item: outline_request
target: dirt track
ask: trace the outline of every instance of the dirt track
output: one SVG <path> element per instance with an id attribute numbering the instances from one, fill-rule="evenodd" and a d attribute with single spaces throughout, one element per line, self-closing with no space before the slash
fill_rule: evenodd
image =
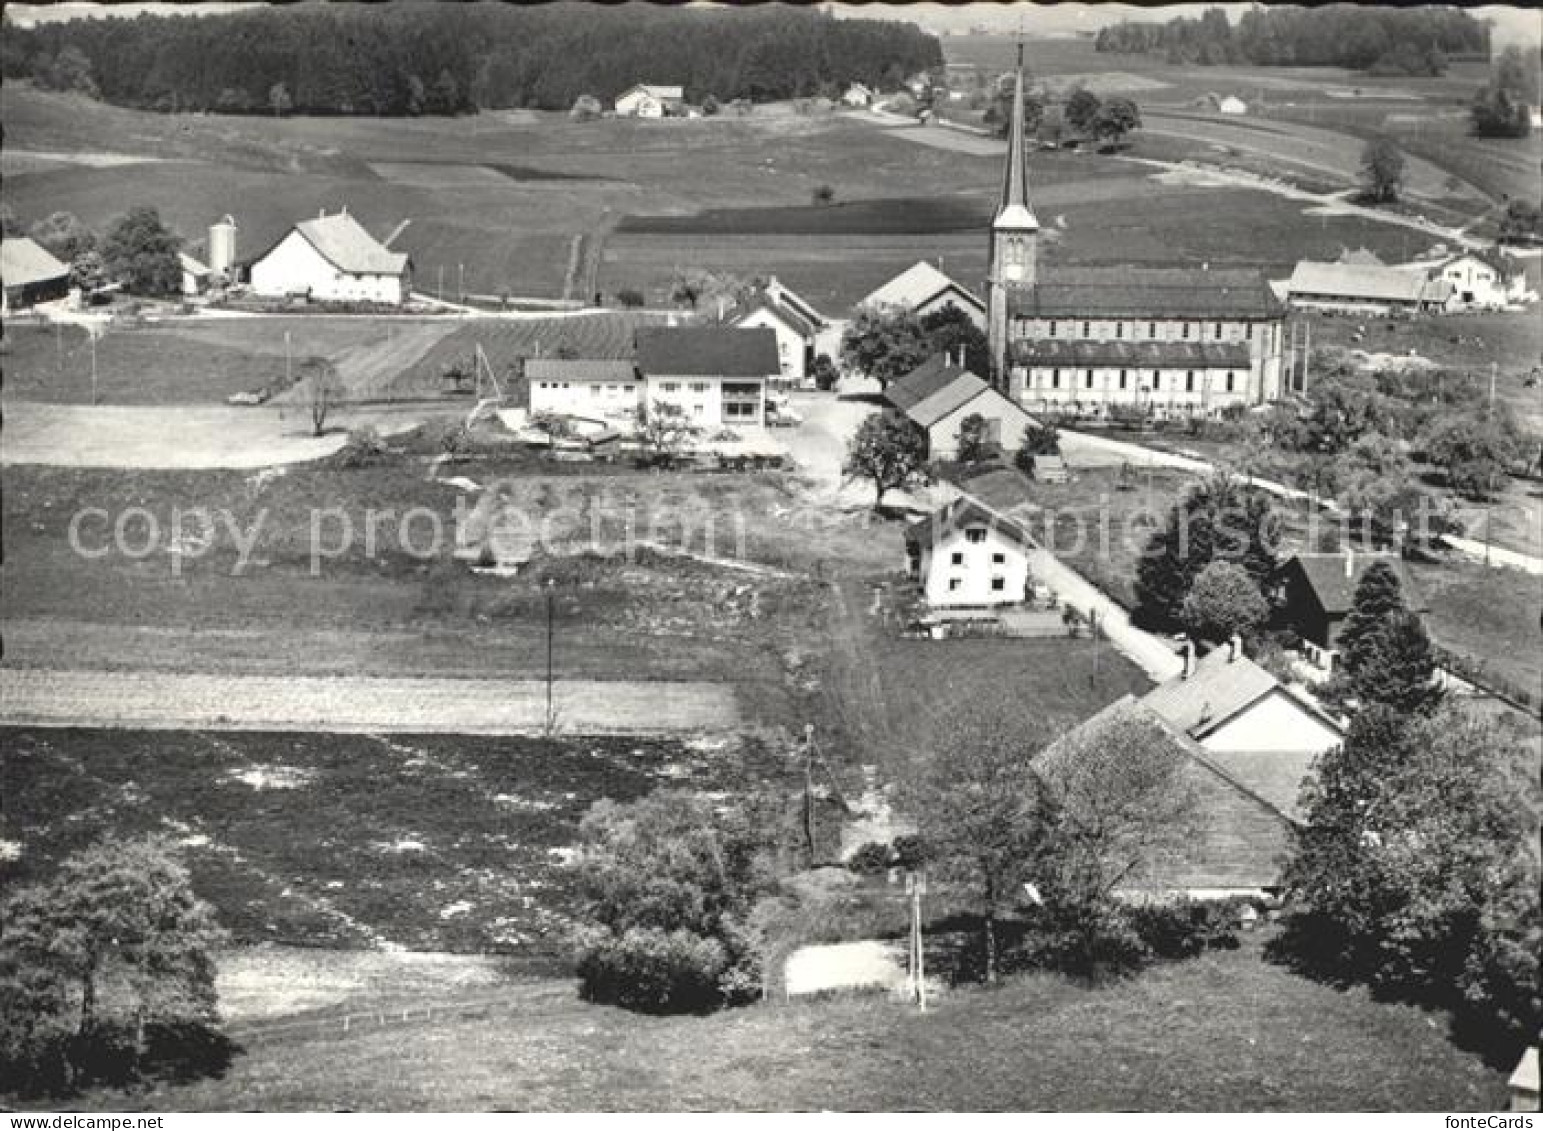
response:
<path id="1" fill-rule="evenodd" d="M 315 677 L 215 676 L 153 672 L 70 671 L 14 668 L 0 671 L 0 722 L 8 725 L 97 726 L 133 729 L 209 729 L 538 735 L 544 731 L 546 684 L 541 680 Z M 557 730 L 577 734 L 645 734 L 733 728 L 741 720 L 730 685 L 702 682 L 558 680 L 553 687 Z"/>

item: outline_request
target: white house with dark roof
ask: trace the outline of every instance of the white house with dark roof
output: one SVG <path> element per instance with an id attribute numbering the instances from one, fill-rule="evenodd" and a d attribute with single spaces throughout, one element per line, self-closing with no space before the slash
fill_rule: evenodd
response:
<path id="1" fill-rule="evenodd" d="M 301 222 L 250 265 L 250 285 L 255 294 L 272 297 L 304 297 L 314 301 L 337 302 L 366 302 L 402 306 L 410 297 L 412 264 L 408 254 L 389 250 L 345 211 Z"/>
<path id="2" fill-rule="evenodd" d="M 678 85 L 636 84 L 617 96 L 614 103 L 617 116 L 648 118 L 661 118 L 681 105 L 684 100 L 683 87 Z"/>
<path id="3" fill-rule="evenodd" d="M 984 607 L 1023 602 L 1029 578 L 1029 559 L 1035 544 L 1024 526 L 987 508 L 968 496 L 962 495 L 929 516 L 908 525 L 904 536 L 911 574 L 920 584 L 928 604 L 938 608 Z"/>
<path id="4" fill-rule="evenodd" d="M 798 387 L 805 382 L 815 345 L 826 322 L 815 309 L 773 277 L 728 318 L 729 325 L 743 329 L 768 328 L 776 334 L 780 371 L 775 384 L 785 388 Z"/>
<path id="5" fill-rule="evenodd" d="M 532 358 L 524 361 L 524 376 L 529 390 L 530 412 L 534 415 L 546 413 L 599 421 L 622 421 L 633 417 L 641 404 L 642 384 L 633 361 L 624 359 L 588 359 Z"/>
<path id="6" fill-rule="evenodd" d="M 980 298 L 928 261 L 919 261 L 871 292 L 856 305 L 885 315 L 907 310 L 921 317 L 936 313 L 952 304 L 965 312 L 978 327 L 985 329 L 985 306 Z"/>
<path id="7" fill-rule="evenodd" d="M 1214 415 L 1230 405 L 1254 405 L 1278 398 L 1282 388 L 1285 308 L 1258 270 L 1246 269 L 1096 267 L 1061 268 L 1041 274 L 1038 258 L 1040 227 L 1031 201 L 1027 134 L 1021 102 L 1023 83 L 1020 54 L 1001 195 L 991 228 L 986 301 L 987 331 L 994 362 L 1010 396 L 1028 410 L 1106 416 L 1117 406 L 1138 408 L 1160 416 Z"/>
<path id="8" fill-rule="evenodd" d="M 929 456 L 945 460 L 957 458 L 964 422 L 972 416 L 980 416 L 984 425 L 984 440 L 1011 454 L 1021 447 L 1025 429 L 1036 422 L 1025 410 L 975 374 L 938 355 L 886 388 L 884 396 L 887 403 L 923 430 L 927 434 Z"/>
<path id="9" fill-rule="evenodd" d="M 781 375 L 775 331 L 765 327 L 745 329 L 722 326 L 640 328 L 636 333 L 637 365 L 642 377 L 645 408 L 661 402 L 679 407 L 690 420 L 708 429 L 726 425 L 764 425 L 766 387 Z"/>

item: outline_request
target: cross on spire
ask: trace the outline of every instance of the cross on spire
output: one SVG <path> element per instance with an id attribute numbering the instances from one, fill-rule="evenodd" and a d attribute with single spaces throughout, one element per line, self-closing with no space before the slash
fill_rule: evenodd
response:
<path id="1" fill-rule="evenodd" d="M 1021 37 L 1017 46 L 1017 60 L 1010 116 L 1007 159 L 1000 203 L 996 219 L 998 226 L 1006 222 L 1016 227 L 1038 227 L 1029 197 L 1025 115 L 1023 107 L 1024 95 L 1023 64 L 1024 46 Z"/>

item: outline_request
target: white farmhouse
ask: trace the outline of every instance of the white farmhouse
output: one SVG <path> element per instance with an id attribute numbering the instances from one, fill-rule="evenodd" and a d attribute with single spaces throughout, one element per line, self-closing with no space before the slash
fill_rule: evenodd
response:
<path id="1" fill-rule="evenodd" d="M 1519 264 L 1508 256 L 1490 252 L 1464 252 L 1446 260 L 1433 269 L 1432 277 L 1450 285 L 1452 292 L 1448 301 L 1448 309 L 1466 310 L 1479 309 L 1497 309 L 1527 300 L 1527 288 L 1525 275 Z"/>
<path id="2" fill-rule="evenodd" d="M 931 263 L 919 261 L 866 296 L 857 306 L 885 314 L 908 310 L 920 317 L 939 312 L 951 304 L 963 310 L 978 327 L 986 329 L 986 308 L 982 300 Z"/>
<path id="3" fill-rule="evenodd" d="M 641 384 L 633 361 L 618 359 L 583 359 L 531 358 L 524 363 L 524 375 L 528 386 L 531 415 L 552 414 L 597 421 L 622 421 L 633 417 L 641 402 Z"/>
<path id="4" fill-rule="evenodd" d="M 304 297 L 314 301 L 341 302 L 367 302 L 401 306 L 410 296 L 412 264 L 408 254 L 393 251 L 376 241 L 346 210 L 297 224 L 285 237 L 252 263 L 250 274 L 251 289 L 258 295 L 273 297 Z"/>
<path id="5" fill-rule="evenodd" d="M 985 607 L 1023 602 L 1029 577 L 1029 554 L 1034 545 L 1027 531 L 1011 519 L 994 513 L 969 496 L 962 495 L 933 514 L 910 525 L 904 533 L 911 574 L 919 581 L 928 604 L 934 607 Z"/>
<path id="6" fill-rule="evenodd" d="M 661 119 L 671 109 L 680 105 L 684 99 L 683 87 L 679 86 L 636 84 L 615 98 L 615 111 L 618 116 Z"/>
<path id="7" fill-rule="evenodd" d="M 806 302 L 773 277 L 729 317 L 729 324 L 739 328 L 768 328 L 776 335 L 780 369 L 779 379 L 774 383 L 786 389 L 804 385 L 820 331 L 826 326 L 825 319 Z"/>
<path id="8" fill-rule="evenodd" d="M 636 337 L 638 367 L 642 374 L 645 410 L 660 402 L 678 407 L 692 422 L 710 430 L 725 425 L 764 425 L 767 385 L 781 374 L 775 334 L 770 328 L 742 329 L 718 326 L 640 328 Z"/>
<path id="9" fill-rule="evenodd" d="M 852 107 L 868 107 L 874 99 L 874 91 L 863 83 L 853 82 L 842 95 L 842 102 L 846 105 Z"/>

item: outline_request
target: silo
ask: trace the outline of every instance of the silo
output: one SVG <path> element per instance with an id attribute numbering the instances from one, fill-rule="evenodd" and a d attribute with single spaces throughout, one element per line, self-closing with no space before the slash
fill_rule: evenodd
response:
<path id="1" fill-rule="evenodd" d="M 226 215 L 217 223 L 210 226 L 208 245 L 209 261 L 208 265 L 212 273 L 229 276 L 236 260 L 236 244 L 237 226 L 232 216 Z"/>

